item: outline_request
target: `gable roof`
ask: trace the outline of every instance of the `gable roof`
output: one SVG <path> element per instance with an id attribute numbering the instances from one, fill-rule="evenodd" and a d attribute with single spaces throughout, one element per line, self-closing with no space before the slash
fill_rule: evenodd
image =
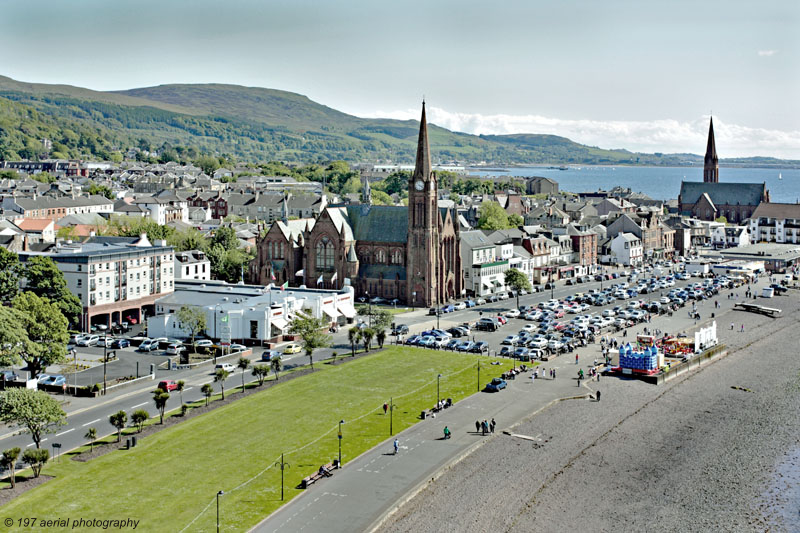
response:
<path id="1" fill-rule="evenodd" d="M 769 203 L 765 202 L 758 205 L 758 206 L 751 216 L 752 219 L 763 218 L 789 219 L 800 219 L 800 204 L 778 203 Z"/>
<path id="2" fill-rule="evenodd" d="M 355 240 L 363 241 L 388 242 L 408 242 L 408 208 L 404 206 L 371 206 L 368 210 L 362 209 L 362 206 L 347 206 L 346 211 Z"/>
<path id="3" fill-rule="evenodd" d="M 716 183 L 682 181 L 680 193 L 681 202 L 685 204 L 695 204 L 705 192 L 714 205 L 758 205 L 765 195 L 766 189 L 765 183 L 732 183 L 728 182 Z"/>

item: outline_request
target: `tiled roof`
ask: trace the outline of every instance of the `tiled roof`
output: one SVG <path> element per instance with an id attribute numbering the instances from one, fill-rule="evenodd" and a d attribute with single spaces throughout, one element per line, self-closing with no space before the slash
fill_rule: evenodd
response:
<path id="1" fill-rule="evenodd" d="M 681 185 L 680 195 L 681 201 L 685 204 L 695 204 L 705 192 L 716 206 L 725 205 L 758 205 L 761 201 L 766 188 L 764 183 L 734 183 L 726 182 L 716 183 L 694 182 L 683 181 Z"/>
<path id="2" fill-rule="evenodd" d="M 346 209 L 355 240 L 363 241 L 388 242 L 408 242 L 408 208 L 404 206 L 372 206 L 367 210 L 362 210 L 362 206 L 350 206 Z"/>
<path id="3" fill-rule="evenodd" d="M 761 203 L 753 213 L 751 218 L 755 219 L 759 217 L 781 219 L 800 219 L 800 204 L 778 203 Z"/>

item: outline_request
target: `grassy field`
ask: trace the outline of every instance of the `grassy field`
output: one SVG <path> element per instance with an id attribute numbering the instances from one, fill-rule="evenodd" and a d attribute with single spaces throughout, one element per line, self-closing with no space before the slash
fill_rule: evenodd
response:
<path id="1" fill-rule="evenodd" d="M 139 527 L 145 531 L 211 531 L 215 529 L 214 495 L 220 490 L 227 492 L 219 502 L 225 530 L 241 532 L 280 506 L 280 470 L 273 465 L 283 452 L 290 467 L 286 472 L 286 501 L 297 495 L 300 480 L 337 456 L 337 422 L 343 418 L 343 461 L 347 461 L 389 438 L 389 417 L 383 414 L 382 404 L 395 397 L 394 433 L 415 424 L 420 411 L 436 403 L 436 376 L 441 372 L 441 396 L 459 400 L 477 391 L 476 362 L 480 356 L 393 346 L 380 353 L 335 366 L 318 364 L 314 373 L 284 383 L 145 438 L 131 451 L 116 451 L 86 463 L 65 460 L 47 466 L 42 473 L 57 476 L 44 485 L 29 492 L 2 508 L 4 516 L 36 516 L 44 518 L 69 517 L 118 518 L 131 517 L 142 520 Z M 508 364 L 489 366 L 490 358 L 481 357 L 481 382 L 486 383 Z"/>

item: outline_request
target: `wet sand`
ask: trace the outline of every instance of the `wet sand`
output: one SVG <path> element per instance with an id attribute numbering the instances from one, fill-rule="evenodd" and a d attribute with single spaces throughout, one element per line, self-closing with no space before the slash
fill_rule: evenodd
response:
<path id="1" fill-rule="evenodd" d="M 800 531 L 800 476 L 797 469 L 800 462 L 800 308 L 797 290 L 765 304 L 785 310 L 779 319 L 732 311 L 718 317 L 720 341 L 727 345 L 730 354 L 697 371 L 660 386 L 607 377 L 588 385 L 602 391 L 602 402 L 578 400 L 559 403 L 513 428 L 515 433 L 536 437 L 534 441 L 499 435 L 447 471 L 407 503 L 379 529 L 386 532 L 483 531 Z M 732 321 L 738 324 L 735 332 L 724 326 Z"/>

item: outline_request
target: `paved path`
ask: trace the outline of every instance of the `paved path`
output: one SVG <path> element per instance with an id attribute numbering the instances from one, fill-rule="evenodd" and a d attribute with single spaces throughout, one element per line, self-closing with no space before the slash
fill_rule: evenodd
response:
<path id="1" fill-rule="evenodd" d="M 530 381 L 530 371 L 509 382 L 509 389 L 496 394 L 476 394 L 460 402 L 433 419 L 422 422 L 399 434 L 400 452 L 396 457 L 392 452 L 392 438 L 348 463 L 331 478 L 323 479 L 261 522 L 254 530 L 261 532 L 336 532 L 371 531 L 396 506 L 400 506 L 446 466 L 462 457 L 487 438 L 475 433 L 475 421 L 494 417 L 498 424 L 495 432 L 500 434 L 505 427 L 512 426 L 557 399 L 585 395 L 601 383 L 586 380 L 579 389 L 575 378 L 576 368 L 585 368 L 590 361 L 599 355 L 599 344 L 580 349 L 580 366 L 575 365 L 574 354 L 565 354 L 541 366 L 557 369 L 557 379 Z M 672 332 L 692 330 L 712 322 L 711 312 L 715 312 L 719 328 L 736 319 L 737 313 L 730 312 L 736 300 L 726 298 L 729 292 L 744 293 L 744 288 L 724 292 L 698 306 L 704 319 L 698 324 L 688 318 L 688 308 L 684 308 L 672 317 L 660 316 L 654 317 L 651 324 L 642 324 L 629 329 L 629 339 L 646 326 Z M 445 424 L 452 430 L 452 440 L 440 441 Z M 536 434 L 521 437 L 546 440 L 549 436 Z M 719 300 L 720 309 L 713 309 L 713 299 Z M 758 288 L 766 282 L 761 280 Z"/>
<path id="2" fill-rule="evenodd" d="M 509 387 L 499 393 L 483 393 L 474 395 L 441 412 L 437 417 L 417 424 L 398 435 L 400 447 L 398 455 L 394 455 L 391 438 L 347 464 L 332 477 L 321 480 L 258 525 L 254 530 L 262 532 L 304 532 L 347 533 L 367 530 L 405 495 L 428 480 L 444 465 L 461 456 L 492 436 L 483 436 L 475 431 L 475 421 L 495 418 L 497 424 L 496 433 L 546 405 L 555 398 L 588 394 L 589 390 L 584 387 L 578 388 L 576 380 L 572 379 L 575 367 L 565 356 L 557 362 L 546 367 L 561 367 L 561 374 L 554 380 L 544 379 L 530 380 L 530 371 L 509 382 Z M 452 431 L 452 439 L 442 440 L 445 424 Z M 534 439 L 544 437 L 531 435 Z"/>

